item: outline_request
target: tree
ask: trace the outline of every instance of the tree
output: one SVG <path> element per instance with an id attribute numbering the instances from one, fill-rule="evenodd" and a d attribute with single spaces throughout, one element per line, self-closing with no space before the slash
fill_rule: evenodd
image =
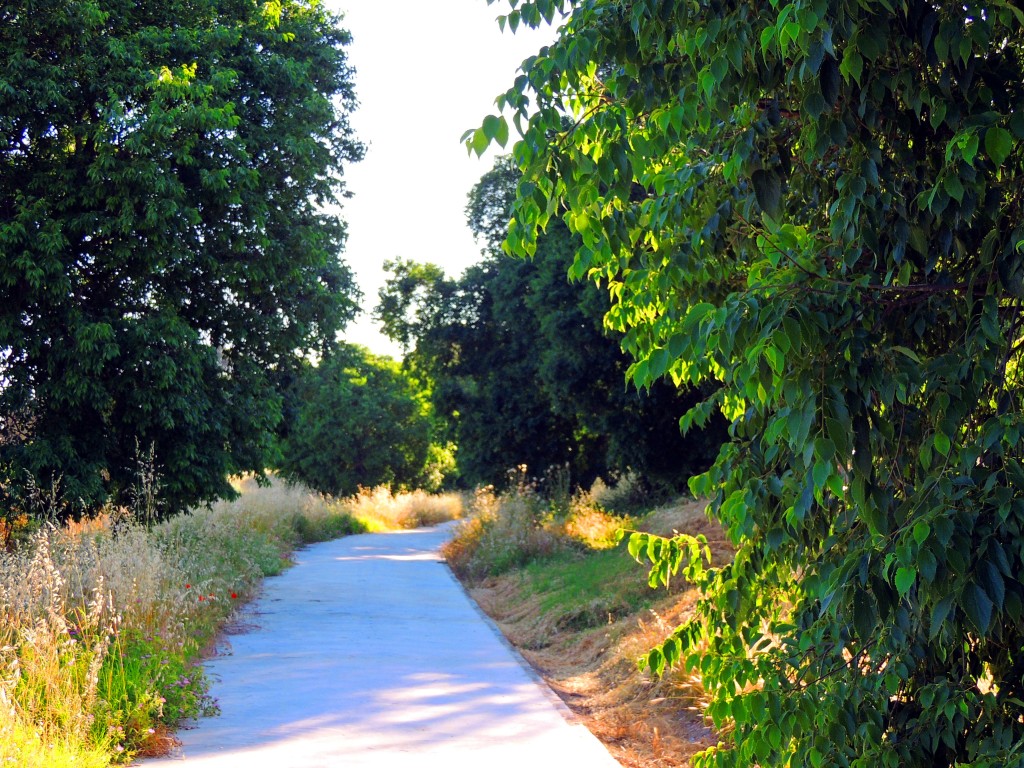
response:
<path id="1" fill-rule="evenodd" d="M 695 393 L 659 383 L 643 393 L 624 382 L 628 359 L 601 326 L 609 298 L 594 285 L 581 291 L 566 278 L 576 243 L 563 224 L 552 225 L 531 262 L 511 260 L 500 250 L 520 174 L 508 158 L 500 158 L 468 195 L 467 220 L 483 249 L 483 260 L 456 280 L 447 279 L 439 268 L 400 260 L 390 265 L 393 276 L 381 292 L 377 313 L 386 333 L 409 349 L 407 360 L 434 382 L 436 409 L 450 419 L 463 480 L 500 484 L 511 469 L 523 464 L 536 473 L 566 465 L 574 482 L 585 485 L 597 478 L 634 470 L 657 486 L 678 487 L 692 474 L 709 466 L 724 436 L 720 423 L 683 439 L 677 428 L 678 419 L 695 399 Z"/>
<path id="2" fill-rule="evenodd" d="M 15 0 L 0 7 L 0 450 L 2 486 L 14 495 L 29 474 L 42 484 L 58 477 L 75 512 L 93 510 L 109 496 L 119 501 L 131 483 L 135 445 L 154 450 L 170 512 L 229 493 L 228 473 L 264 469 L 280 414 L 280 383 L 308 352 L 323 348 L 355 313 L 357 292 L 350 271 L 337 259 L 345 237 L 344 223 L 324 208 L 344 193 L 340 169 L 363 154 L 347 122 L 355 100 L 344 48 L 351 39 L 319 2 L 292 0 L 262 4 L 229 0 L 151 1 Z"/>
<path id="3" fill-rule="evenodd" d="M 540 0 L 513 4 L 502 24 L 534 24 L 563 14 L 557 42 L 527 60 L 513 88 L 498 98 L 524 132 L 513 153 L 524 172 L 507 246 L 519 254 L 540 248 L 538 230 L 559 214 L 582 240 L 572 272 L 608 283 L 616 300 L 607 317 L 635 357 L 630 374 L 643 387 L 665 376 L 677 383 L 715 381 L 721 386 L 682 420 L 692 427 L 718 408 L 730 418 L 732 439 L 711 471 L 691 483 L 739 546 L 734 563 L 708 568 L 698 540 L 635 536 L 630 549 L 663 579 L 680 566 L 704 591 L 697 615 L 645 659 L 658 672 L 675 662 L 702 674 L 715 723 L 734 725 L 695 765 L 1007 766 L 1024 764 L 1024 589 L 1021 341 L 1024 100 L 1022 12 L 1015 4 L 825 0 L 752 5 L 728 0 L 681 3 L 674 0 Z M 467 138 L 479 151 L 506 132 L 503 118 L 492 116 Z"/>
<path id="4" fill-rule="evenodd" d="M 294 419 L 282 444 L 281 475 L 324 493 L 338 496 L 354 494 L 362 487 L 383 485 L 399 487 L 420 487 L 427 478 L 432 428 L 429 401 L 395 361 L 373 355 L 361 347 L 340 346 L 316 366 L 309 366 L 299 378 L 292 394 L 295 402 Z"/>
<path id="5" fill-rule="evenodd" d="M 376 314 L 388 335 L 407 346 L 406 361 L 419 377 L 429 380 L 436 412 L 447 424 L 446 437 L 457 446 L 458 476 L 465 483 L 503 484 L 508 471 L 523 463 L 536 472 L 564 463 L 571 455 L 571 428 L 551 412 L 536 375 L 535 334 L 530 334 L 531 317 L 522 308 L 522 297 L 511 295 L 507 303 L 490 293 L 499 271 L 496 263 L 485 263 L 469 268 L 460 279 L 448 279 L 437 266 L 398 261 L 386 265 L 393 275 L 382 290 Z"/>

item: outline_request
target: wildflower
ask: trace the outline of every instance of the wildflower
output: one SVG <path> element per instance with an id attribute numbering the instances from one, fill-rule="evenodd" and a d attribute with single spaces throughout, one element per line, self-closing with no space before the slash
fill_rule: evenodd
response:
<path id="1" fill-rule="evenodd" d="M 187 589 L 191 589 L 191 585 L 190 583 L 186 583 L 185 588 Z"/>
<path id="2" fill-rule="evenodd" d="M 203 601 L 205 600 L 205 596 L 201 595 L 199 597 L 199 601 Z"/>
<path id="3" fill-rule="evenodd" d="M 233 599 L 237 599 L 238 596 L 237 593 L 233 592 L 230 594 L 230 598 Z"/>

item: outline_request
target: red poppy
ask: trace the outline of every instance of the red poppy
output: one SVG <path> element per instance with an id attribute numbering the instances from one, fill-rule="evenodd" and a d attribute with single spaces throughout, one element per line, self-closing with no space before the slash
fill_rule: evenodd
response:
<path id="1" fill-rule="evenodd" d="M 231 599 L 237 599 L 238 596 L 237 593 L 233 592 L 230 595 Z"/>
<path id="2" fill-rule="evenodd" d="M 186 589 L 190 589 L 192 585 L 187 583 L 185 586 Z"/>
<path id="3" fill-rule="evenodd" d="M 205 597 L 202 595 L 199 596 L 199 601 L 201 601 L 205 600 Z"/>

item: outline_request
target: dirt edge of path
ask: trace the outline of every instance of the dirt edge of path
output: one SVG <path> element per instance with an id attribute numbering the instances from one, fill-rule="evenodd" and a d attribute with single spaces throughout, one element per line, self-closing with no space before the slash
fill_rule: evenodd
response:
<path id="1" fill-rule="evenodd" d="M 572 714 L 603 742 L 615 759 L 627 768 L 682 768 L 690 765 L 693 755 L 719 742 L 718 736 L 702 713 L 707 699 L 699 680 L 673 671 L 660 680 L 638 670 L 635 660 L 691 616 L 696 597 L 695 590 L 679 590 L 662 598 L 649 609 L 610 621 L 607 625 L 582 630 L 561 626 L 544 615 L 539 598 L 524 589 L 522 574 L 513 572 L 475 584 L 462 583 L 467 593 L 522 658 L 556 694 Z M 650 522 L 658 533 L 666 535 L 694 524 L 696 503 L 667 510 Z M 719 530 L 705 529 L 713 548 L 731 557 L 731 551 Z"/>

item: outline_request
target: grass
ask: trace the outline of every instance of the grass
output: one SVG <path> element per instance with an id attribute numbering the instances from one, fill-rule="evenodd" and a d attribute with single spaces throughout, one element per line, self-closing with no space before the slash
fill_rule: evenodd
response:
<path id="1" fill-rule="evenodd" d="M 370 491 L 349 499 L 334 500 L 276 482 L 264 488 L 249 479 L 238 481 L 241 498 L 147 527 L 125 522 L 123 511 L 90 522 L 59 528 L 50 526 L 18 531 L 10 540 L 23 542 L 12 551 L 0 553 L 0 766 L 100 768 L 135 757 L 165 754 L 173 744 L 173 729 L 181 720 L 217 712 L 199 660 L 238 605 L 255 594 L 261 580 L 287 568 L 291 551 L 302 545 L 362 531 L 401 528 L 440 521 L 461 515 L 461 498 Z"/>
<path id="2" fill-rule="evenodd" d="M 461 494 L 450 493 L 442 494 L 429 494 L 420 490 L 393 494 L 385 488 L 363 490 L 351 497 L 344 499 L 341 503 L 350 515 L 370 531 L 406 529 L 430 526 L 462 517 L 464 500 Z"/>
<path id="3" fill-rule="evenodd" d="M 539 596 L 539 607 L 543 614 L 552 618 L 558 629 L 580 630 L 612 623 L 618 619 L 651 607 L 660 596 L 648 587 L 644 571 L 620 548 L 552 558 L 546 561 L 527 564 L 522 573 L 522 588 L 525 594 Z"/>
<path id="4" fill-rule="evenodd" d="M 553 514 L 533 492 L 478 496 L 458 535 L 445 551 L 474 598 L 568 704 L 606 744 L 622 765 L 644 768 L 688 765 L 691 754 L 718 741 L 702 717 L 706 696 L 699 680 L 674 671 L 659 680 L 637 672 L 636 660 L 691 614 L 697 594 L 684 583 L 674 583 L 671 590 L 653 591 L 647 584 L 647 574 L 616 541 L 614 532 L 623 526 L 670 536 L 675 531 L 704 534 L 708 538 L 716 563 L 732 556 L 722 531 L 703 515 L 703 504 L 682 500 L 633 516 L 606 513 L 600 500 L 607 488 L 597 493 L 577 495 L 563 515 Z M 630 509 L 639 510 L 643 507 L 631 498 Z M 542 548 L 533 545 L 539 538 L 546 542 Z"/>

